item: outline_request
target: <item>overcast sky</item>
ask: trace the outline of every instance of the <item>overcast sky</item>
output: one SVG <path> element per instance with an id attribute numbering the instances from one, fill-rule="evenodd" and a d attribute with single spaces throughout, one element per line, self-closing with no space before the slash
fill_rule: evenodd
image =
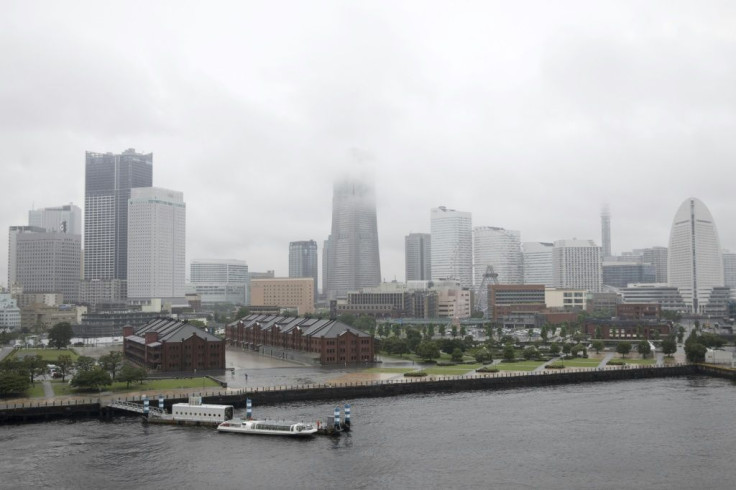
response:
<path id="1" fill-rule="evenodd" d="M 497 226 L 520 231 L 522 242 L 573 238 L 601 240 L 600 211 L 605 202 L 611 208 L 613 253 L 668 243 L 670 224 L 681 202 L 692 195 L 703 200 L 715 219 L 723 248 L 736 248 L 736 2 L 447 1 L 139 2 L 49 2 L 0 0 L 0 230 L 0 285 L 7 281 L 7 228 L 27 224 L 28 209 L 74 203 L 84 208 L 84 151 L 117 152 L 130 148 L 154 154 L 153 185 L 182 191 L 187 205 L 187 266 L 193 258 L 234 258 L 246 260 L 251 271 L 274 269 L 279 277 L 288 275 L 288 242 L 315 239 L 321 247 L 331 228 L 332 182 L 337 172 L 355 165 L 370 166 L 375 174 L 382 277 L 404 280 L 404 236 L 411 232 L 429 232 L 430 208 L 442 205 L 472 213 L 473 226 Z"/>

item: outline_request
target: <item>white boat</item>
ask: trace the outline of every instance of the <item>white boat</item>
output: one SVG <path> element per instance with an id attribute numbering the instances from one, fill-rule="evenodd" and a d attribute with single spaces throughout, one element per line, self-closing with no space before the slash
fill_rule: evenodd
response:
<path id="1" fill-rule="evenodd" d="M 229 432 L 245 434 L 275 435 L 280 436 L 303 437 L 308 437 L 316 434 L 318 430 L 315 425 L 298 422 L 281 421 L 259 420 L 242 420 L 236 418 L 219 424 L 216 429 L 221 432 Z"/>

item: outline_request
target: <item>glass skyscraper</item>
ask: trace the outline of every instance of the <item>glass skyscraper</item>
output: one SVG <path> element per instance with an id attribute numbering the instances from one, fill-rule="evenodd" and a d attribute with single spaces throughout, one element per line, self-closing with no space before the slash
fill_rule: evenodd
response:
<path id="1" fill-rule="evenodd" d="M 473 282 L 472 273 L 472 228 L 471 213 L 458 211 L 441 206 L 431 209 L 430 220 L 431 242 L 431 277 L 433 281 L 448 279 L 459 281 L 461 286 L 467 288 L 471 287 Z"/>
<path id="2" fill-rule="evenodd" d="M 332 228 L 328 246 L 327 280 L 328 278 L 327 299 L 346 297 L 348 291 L 377 286 L 381 280 L 375 195 L 373 185 L 365 180 L 343 179 L 334 183 L 333 196 Z"/>
<path id="3" fill-rule="evenodd" d="M 129 149 L 120 154 L 86 152 L 84 238 L 84 279 L 127 279 L 128 219 L 128 202 L 131 188 L 152 187 L 152 153 L 146 154 L 136 153 L 134 149 Z"/>
<path id="4" fill-rule="evenodd" d="M 316 241 L 311 240 L 307 241 L 300 241 L 290 242 L 289 247 L 289 278 L 300 278 L 309 277 L 314 279 L 314 298 L 316 303 L 318 291 L 318 249 Z"/>

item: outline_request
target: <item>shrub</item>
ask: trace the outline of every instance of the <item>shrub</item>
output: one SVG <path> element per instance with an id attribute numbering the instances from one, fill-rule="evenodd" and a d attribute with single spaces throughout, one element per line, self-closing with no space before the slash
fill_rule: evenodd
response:
<path id="1" fill-rule="evenodd" d="M 565 367 L 563 363 L 555 362 L 557 363 L 552 363 L 545 366 L 545 369 L 562 369 Z"/>
<path id="2" fill-rule="evenodd" d="M 438 366 L 446 367 L 449 366 L 454 366 L 457 364 L 454 362 L 443 361 L 439 361 L 435 364 Z"/>
<path id="3" fill-rule="evenodd" d="M 475 372 L 482 373 L 494 373 L 499 372 L 499 369 L 495 367 L 491 366 L 484 366 L 475 370 L 477 371 Z"/>
<path id="4" fill-rule="evenodd" d="M 611 365 L 618 366 L 627 364 L 623 361 L 618 359 L 612 359 L 608 361 L 607 365 Z"/>
<path id="5" fill-rule="evenodd" d="M 404 373 L 404 376 L 407 377 L 423 377 L 427 376 L 427 373 L 423 371 L 414 371 L 410 372 Z"/>

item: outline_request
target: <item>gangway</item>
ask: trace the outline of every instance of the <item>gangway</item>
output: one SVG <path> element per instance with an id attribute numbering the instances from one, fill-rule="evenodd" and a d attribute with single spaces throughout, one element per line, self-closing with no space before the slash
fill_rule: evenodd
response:
<path id="1" fill-rule="evenodd" d="M 145 413 L 144 406 L 140 404 L 132 402 L 118 400 L 111 402 L 109 406 L 112 408 L 122 410 L 143 414 Z M 149 406 L 148 409 L 149 415 L 155 416 L 159 416 L 165 415 L 165 411 L 158 408 Z"/>

